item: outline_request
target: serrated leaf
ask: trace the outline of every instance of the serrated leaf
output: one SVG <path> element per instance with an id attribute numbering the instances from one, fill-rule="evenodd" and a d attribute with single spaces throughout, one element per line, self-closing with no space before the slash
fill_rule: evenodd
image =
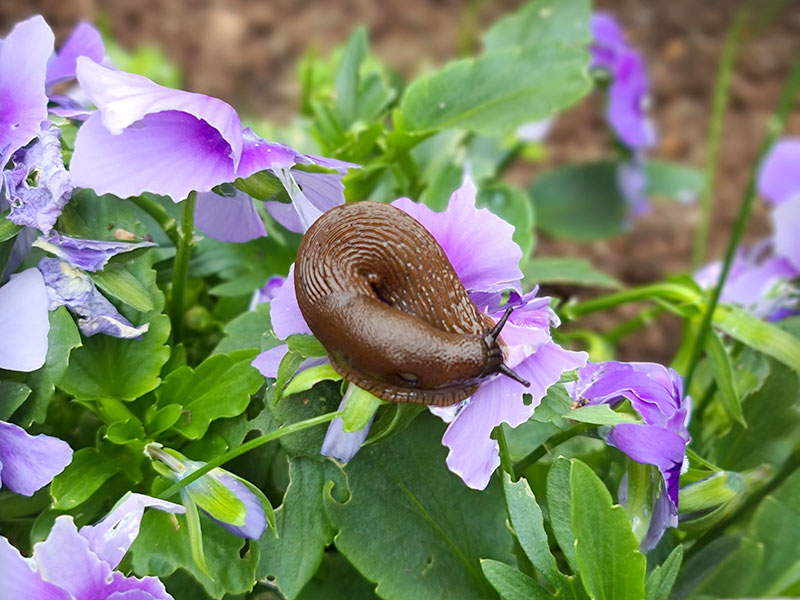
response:
<path id="1" fill-rule="evenodd" d="M 603 287 L 617 289 L 622 287 L 619 281 L 601 271 L 595 270 L 587 260 L 555 257 L 543 257 L 529 260 L 523 268 L 523 282 L 531 284 L 562 284 Z"/>
<path id="2" fill-rule="evenodd" d="M 185 366 L 177 369 L 168 375 L 156 393 L 159 407 L 169 404 L 180 404 L 183 408 L 183 415 L 173 427 L 183 435 L 191 439 L 199 439 L 205 434 L 211 421 L 224 417 L 232 417 L 240 414 L 247 408 L 251 395 L 257 391 L 263 382 L 263 376 L 249 364 L 256 353 L 251 350 L 243 350 L 227 354 L 217 354 L 206 359 L 195 369 Z"/>
<path id="3" fill-rule="evenodd" d="M 624 507 L 612 504 L 611 496 L 603 483 L 588 466 L 574 459 L 570 475 L 571 496 L 581 501 L 572 503 L 572 524 L 575 536 L 575 547 L 579 575 L 591 599 L 640 600 L 645 596 L 645 581 L 646 559 L 638 550 L 638 541 L 632 530 Z"/>
<path id="4" fill-rule="evenodd" d="M 54 508 L 62 510 L 72 509 L 84 502 L 107 481 L 121 470 L 121 466 L 115 457 L 105 452 L 100 452 L 95 448 L 84 448 L 75 452 L 71 462 L 64 471 L 54 478 L 51 487 L 51 493 L 55 501 Z"/>
<path id="5" fill-rule="evenodd" d="M 495 478 L 484 491 L 469 490 L 459 478 L 447 470 L 445 462 L 446 450 L 440 442 L 445 426 L 434 419 L 416 419 L 409 428 L 385 441 L 362 448 L 345 469 L 350 485 L 350 498 L 344 502 L 326 494 L 326 507 L 330 520 L 339 531 L 334 540 L 336 547 L 367 579 L 378 583 L 376 593 L 387 600 L 419 598 L 456 598 L 460 600 L 483 599 L 493 591 L 480 570 L 479 558 L 511 562 L 511 536 L 504 524 L 506 519 L 503 497 Z"/>
<path id="6" fill-rule="evenodd" d="M 591 14 L 591 6 L 588 0 L 537 0 L 526 4 L 518 11 L 497 21 L 487 32 L 484 38 L 484 45 L 487 52 L 508 47 L 520 47 L 528 45 L 553 43 L 562 44 L 588 44 L 591 40 L 589 21 Z"/>
<path id="7" fill-rule="evenodd" d="M 503 600 L 547 600 L 553 597 L 536 581 L 507 564 L 498 561 L 487 559 L 481 561 L 481 568 L 484 574 Z"/>
<path id="8" fill-rule="evenodd" d="M 654 569 L 647 578 L 645 586 L 645 600 L 669 600 L 670 593 L 677 577 L 683 558 L 683 546 L 678 544 L 663 563 Z"/>

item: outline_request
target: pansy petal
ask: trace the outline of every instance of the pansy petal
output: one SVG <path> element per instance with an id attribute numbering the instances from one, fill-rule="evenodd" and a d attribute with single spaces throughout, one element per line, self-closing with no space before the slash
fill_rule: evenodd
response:
<path id="1" fill-rule="evenodd" d="M 607 115 L 608 119 L 618 136 L 627 146 L 637 149 L 645 149 L 653 146 L 656 140 L 655 130 L 646 112 L 646 106 L 649 96 L 649 80 L 642 57 L 632 48 L 620 54 L 614 75 L 614 80 L 609 88 Z"/>
<path id="2" fill-rule="evenodd" d="M 41 16 L 35 16 L 16 25 L 5 39 L 0 49 L 0 170 L 5 166 L 10 155 L 34 138 L 39 131 L 41 122 L 47 118 L 47 97 L 45 93 L 45 82 L 47 63 L 53 51 L 54 37 L 50 28 Z"/>
<path id="3" fill-rule="evenodd" d="M 267 235 L 267 230 L 252 198 L 238 189 L 233 197 L 224 197 L 212 191 L 197 193 L 197 199 L 195 217 L 195 226 L 204 233 L 217 240 L 228 242 L 246 242 Z"/>
<path id="4" fill-rule="evenodd" d="M 511 289 L 521 292 L 520 282 L 522 275 L 518 265 L 522 257 L 522 251 L 512 238 L 514 227 L 486 209 L 477 209 L 475 205 L 475 186 L 467 177 L 462 187 L 453 193 L 447 209 L 442 213 L 436 213 L 427 207 L 405 198 L 397 199 L 391 204 L 408 213 L 423 225 L 433 236 L 443 249 L 463 284 L 468 290 L 489 291 L 500 291 Z"/>
<path id="5" fill-rule="evenodd" d="M 337 173 L 314 173 L 295 169 L 291 171 L 295 180 L 301 188 L 304 195 L 313 206 L 324 212 L 345 202 L 344 193 L 344 186 L 342 182 L 342 175 Z"/>
<path id="6" fill-rule="evenodd" d="M 294 278 L 294 265 L 292 265 L 283 286 L 277 291 L 270 305 L 270 318 L 273 329 L 278 339 L 285 339 L 291 335 L 299 333 L 313 334 L 304 319 L 297 301 Z"/>
<path id="7" fill-rule="evenodd" d="M 227 144 L 227 151 L 221 147 L 217 149 L 231 162 L 232 170 L 236 168 L 241 157 L 243 144 L 241 123 L 235 110 L 228 104 L 218 99 L 201 94 L 172 89 L 157 84 L 143 76 L 109 69 L 85 57 L 79 57 L 77 61 L 77 76 L 81 87 L 98 108 L 102 116 L 102 123 L 111 134 L 120 134 L 128 127 L 150 115 L 167 111 L 178 111 L 205 123 Z M 178 143 L 182 140 L 179 135 L 172 140 Z M 186 152 L 180 148 L 174 148 L 174 152 Z"/>
<path id="8" fill-rule="evenodd" d="M 288 352 L 288 345 L 282 344 L 262 352 L 255 357 L 250 364 L 259 371 L 264 377 L 273 378 L 277 378 L 278 369 L 283 358 Z"/>
<path id="9" fill-rule="evenodd" d="M 97 271 L 102 269 L 110 258 L 118 254 L 135 250 L 141 248 L 156 246 L 154 242 L 145 241 L 133 243 L 128 242 L 105 241 L 80 239 L 62 235 L 53 231 L 50 235 L 39 238 L 34 245 L 68 261 L 72 265 L 87 271 Z"/>
<path id="10" fill-rule="evenodd" d="M 2 474 L 2 485 L 19 494 L 29 496 L 52 481 L 72 460 L 72 450 L 66 442 L 57 438 L 43 434 L 32 436 L 15 424 L 0 421 L 0 463 L 3 467 Z"/>
<path id="11" fill-rule="evenodd" d="M 344 463 L 349 462 L 359 450 L 362 444 L 367 437 L 374 417 L 374 415 L 365 426 L 358 431 L 348 432 L 344 431 L 342 418 L 338 417 L 329 424 L 320 453 L 324 456 L 332 457 Z M 352 390 L 355 391 L 355 385 L 350 385 L 341 402 L 338 409 L 340 411 L 344 410 Z"/>
<path id="12" fill-rule="evenodd" d="M 233 525 L 211 517 L 216 522 L 230 532 L 240 537 L 251 539 L 259 539 L 267 528 L 266 513 L 260 500 L 246 485 L 230 474 L 221 469 L 215 469 L 210 473 L 226 487 L 235 494 L 238 499 L 245 505 L 245 520 L 243 525 Z"/>
<path id="13" fill-rule="evenodd" d="M 116 134 L 111 133 L 102 122 L 102 113 L 95 113 L 79 129 L 70 166 L 74 186 L 92 189 L 99 194 L 111 193 L 123 198 L 149 192 L 169 196 L 175 203 L 186 198 L 191 191 L 206 192 L 219 184 L 233 179 L 234 173 L 228 142 L 206 121 L 185 112 L 173 110 L 146 115 L 133 125 Z"/>
<path id="14" fill-rule="evenodd" d="M 800 142 L 800 138 L 785 138 L 775 144 L 762 163 L 758 177 L 758 185 L 759 193 L 771 203 L 777 205 L 800 195 Z"/>
<path id="15" fill-rule="evenodd" d="M 88 540 L 90 548 L 99 558 L 107 563 L 114 570 L 138 535 L 145 507 L 152 507 L 170 513 L 185 513 L 185 508 L 181 505 L 137 493 L 128 492 L 116 505 L 109 514 L 96 524 L 84 526 L 79 530 L 79 534 Z"/>
<path id="16" fill-rule="evenodd" d="M 43 366 L 47 354 L 49 325 L 48 312 L 48 295 L 42 275 L 37 269 L 31 268 L 11 277 L 10 281 L 0 288 L 0 369 L 19 371 L 33 371 Z"/>
<path id="17" fill-rule="evenodd" d="M 281 182 L 290 198 L 293 207 L 298 217 L 303 232 L 307 231 L 319 217 L 323 214 L 323 210 L 315 206 L 306 196 L 295 179 L 291 170 L 287 168 L 278 168 L 273 170 L 274 173 Z"/>
<path id="18" fill-rule="evenodd" d="M 167 592 L 163 584 L 158 578 L 151 576 L 139 578 L 133 576 L 127 577 L 119 572 L 114 572 L 110 583 L 103 592 L 109 595 L 102 597 L 108 600 L 174 600 L 172 596 Z"/>
<path id="19" fill-rule="evenodd" d="M 248 128 L 242 132 L 243 144 L 241 159 L 236 172 L 236 177 L 246 178 L 260 171 L 281 168 L 289 168 L 295 164 L 301 155 L 294 149 L 283 144 L 266 141 Z"/>
<path id="20" fill-rule="evenodd" d="M 800 241 L 797 234 L 800 229 L 800 194 L 798 196 L 785 201 L 773 208 L 772 215 L 774 234 L 775 254 L 788 260 L 795 269 L 800 270 Z M 795 170 L 800 170 L 800 161 L 795 164 Z"/>
<path id="21" fill-rule="evenodd" d="M 276 201 L 265 201 L 264 206 L 272 218 L 289 231 L 302 234 L 305 230 L 298 214 L 293 204 Z"/>
<path id="22" fill-rule="evenodd" d="M 653 507 L 649 527 L 645 539 L 641 542 L 642 550 L 646 552 L 653 549 L 661 538 L 666 529 L 670 527 L 675 528 L 678 526 L 678 511 L 677 507 L 670 498 L 663 480 L 658 498 Z"/>
<path id="23" fill-rule="evenodd" d="M 34 561 L 24 558 L 17 549 L 12 546 L 5 537 L 0 537 L 0 598 L 14 599 L 57 600 L 71 600 L 70 594 L 56 586 L 43 580 Z"/>
<path id="24" fill-rule="evenodd" d="M 274 297 L 277 292 L 282 286 L 285 281 L 285 278 L 281 276 L 273 276 L 268 280 L 266 284 L 254 292 L 248 310 L 255 310 L 258 305 L 265 302 L 270 302 Z"/>
<path id="25" fill-rule="evenodd" d="M 72 33 L 57 53 L 56 57 L 48 64 L 47 71 L 46 85 L 48 88 L 59 82 L 74 79 L 76 75 L 77 60 L 78 56 L 85 56 L 98 63 L 102 62 L 105 56 L 105 50 L 101 35 L 98 30 L 88 23 L 82 22 L 75 27 Z"/>

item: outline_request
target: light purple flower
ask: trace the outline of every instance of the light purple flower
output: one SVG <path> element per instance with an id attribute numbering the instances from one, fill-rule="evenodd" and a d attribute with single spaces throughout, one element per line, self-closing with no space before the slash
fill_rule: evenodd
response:
<path id="1" fill-rule="evenodd" d="M 499 463 L 498 443 L 489 437 L 493 428 L 504 422 L 514 427 L 529 419 L 549 387 L 558 381 L 562 373 L 582 366 L 586 360 L 586 353 L 566 351 L 551 341 L 549 328 L 558 323 L 547 298 L 536 298 L 534 292 L 521 296 L 521 272 L 518 265 L 523 253 L 512 239 L 514 228 L 486 209 L 477 209 L 475 205 L 476 186 L 466 177 L 464 184 L 452 195 L 448 208 L 440 214 L 405 198 L 392 203 L 408 213 L 428 229 L 441 246 L 476 305 L 497 320 L 508 305 L 515 308 L 501 335 L 506 345 L 506 364 L 531 383 L 530 389 L 511 379 L 501 376 L 485 381 L 472 397 L 456 406 L 432 411 L 450 423 L 442 441 L 450 450 L 447 460 L 448 467 L 473 488 L 484 489 Z M 271 303 L 271 320 L 276 336 L 283 339 L 294 333 L 311 333 L 296 303 L 293 269 Z M 345 433 L 334 421 L 329 428 L 324 445 L 326 453 L 346 461 L 355 453 L 357 436 Z M 255 359 L 254 366 L 269 364 L 271 374 L 275 373 L 285 348 L 273 348 Z M 501 304 L 501 292 L 511 290 L 508 304 Z M 533 400 L 527 405 L 522 401 L 527 392 Z"/>
<path id="2" fill-rule="evenodd" d="M 30 372 L 43 366 L 47 354 L 49 325 L 48 312 L 48 295 L 42 275 L 37 269 L 31 268 L 11 277 L 10 281 L 0 288 L 0 369 Z"/>
<path id="3" fill-rule="evenodd" d="M 83 335 L 90 336 L 100 333 L 119 338 L 138 338 L 149 329 L 148 323 L 135 327 L 124 317 L 117 310 L 97 289 L 93 281 L 84 273 L 63 260 L 52 258 L 42 258 L 39 264 L 39 270 L 43 275 L 49 301 L 49 309 L 53 310 L 63 305 L 78 317 L 78 326 Z"/>
<path id="4" fill-rule="evenodd" d="M 48 99 L 45 93 L 45 81 L 48 61 L 53 51 L 54 37 L 49 27 L 41 16 L 36 16 L 17 24 L 5 39 L 0 49 L 0 169 L 4 168 L 11 155 L 29 142 L 39 133 L 41 124 L 47 117 L 47 107 Z"/>
<path id="5" fill-rule="evenodd" d="M 273 276 L 268 280 L 266 284 L 254 292 L 248 310 L 255 310 L 258 305 L 265 302 L 271 302 L 284 283 L 286 278 L 279 276 Z"/>
<path id="6" fill-rule="evenodd" d="M 777 257 L 784 259 L 791 265 L 793 272 L 790 277 L 797 277 L 800 273 L 800 237 L 798 233 L 800 229 L 800 194 L 790 199 L 785 201 L 774 207 L 772 212 L 774 253 Z M 800 168 L 800 162 L 797 167 Z"/>
<path id="7" fill-rule="evenodd" d="M 140 522 L 145 505 L 173 513 L 185 511 L 182 506 L 137 494 L 129 494 L 105 519 L 93 526 L 77 529 L 72 517 L 64 515 L 57 517 L 47 539 L 34 545 L 32 558 L 24 558 L 4 537 L 0 537 L 0 597 L 69 600 L 125 599 L 136 600 L 173 600 L 156 577 L 128 577 L 114 570 L 138 533 Z"/>
<path id="8" fill-rule="evenodd" d="M 0 487 L 5 487 L 21 495 L 30 496 L 38 490 L 51 482 L 72 460 L 72 451 L 67 443 L 57 438 L 42 434 L 31 436 L 17 425 L 0 421 Z"/>
<path id="9" fill-rule="evenodd" d="M 774 145 L 762 163 L 758 178 L 758 189 L 760 194 L 769 202 L 774 205 L 778 205 L 794 198 L 800 197 L 800 138 L 784 138 Z"/>
<path id="10" fill-rule="evenodd" d="M 242 191 L 234 189 L 234 194 L 230 196 L 222 196 L 213 191 L 198 193 L 195 214 L 195 227 L 218 241 L 232 242 L 246 242 L 267 235 L 267 230 L 253 200 Z"/>
<path id="11" fill-rule="evenodd" d="M 675 371 L 654 363 L 626 363 L 612 361 L 598 364 L 588 364 L 578 371 L 579 378 L 573 390 L 575 401 L 582 405 L 608 404 L 614 406 L 626 398 L 645 423 L 624 423 L 613 426 L 605 434 L 606 443 L 619 449 L 636 462 L 656 466 L 662 475 L 662 490 L 653 508 L 651 521 L 642 547 L 652 549 L 667 527 L 677 527 L 679 479 L 684 465 L 687 445 L 690 439 L 687 427 L 691 401 L 683 395 L 683 381 Z"/>
<path id="12" fill-rule="evenodd" d="M 599 12 L 594 14 L 591 24 L 593 39 L 590 49 L 592 56 L 592 66 L 608 71 L 612 79 L 608 92 L 607 118 L 617 135 L 624 144 L 633 149 L 646 149 L 655 144 L 655 131 L 647 112 L 650 94 L 650 83 L 644 60 L 638 51 L 628 44 L 619 25 L 611 15 Z"/>
<path id="13" fill-rule="evenodd" d="M 80 22 L 54 56 L 52 56 L 47 66 L 46 79 L 46 86 L 49 91 L 56 84 L 76 79 L 77 58 L 81 56 L 85 56 L 98 63 L 104 62 L 105 54 L 105 48 L 99 31 L 91 25 L 85 22 Z"/>
<path id="14" fill-rule="evenodd" d="M 47 251 L 67 261 L 72 265 L 87 271 L 97 271 L 102 269 L 110 258 L 118 254 L 135 250 L 141 248 L 156 246 L 153 242 L 145 241 L 133 243 L 129 242 L 105 241 L 78 239 L 52 232 L 51 234 L 38 239 L 34 245 Z"/>
<path id="15" fill-rule="evenodd" d="M 98 109 L 79 130 L 71 163 L 73 181 L 76 186 L 94 189 L 98 193 L 112 193 L 121 197 L 136 196 L 146 191 L 169 196 L 177 203 L 192 191 L 209 192 L 216 186 L 269 169 L 287 186 L 296 183 L 300 191 L 288 190 L 295 213 L 305 229 L 324 208 L 315 205 L 322 202 L 343 203 L 343 194 L 329 198 L 331 174 L 336 181 L 353 165 L 301 154 L 286 145 L 267 142 L 242 126 L 238 116 L 232 107 L 221 100 L 207 96 L 163 87 L 142 76 L 110 70 L 82 56 L 78 61 L 77 73 L 79 82 Z M 211 236 L 230 236 L 230 218 L 220 218 L 221 231 L 217 232 L 212 221 L 204 218 L 204 231 Z M 316 165 L 336 169 L 337 173 L 295 173 L 288 170 L 298 164 Z M 318 189 L 325 190 L 325 198 L 319 198 Z M 248 226 L 254 225 L 250 211 Z M 233 211 L 240 212 L 243 208 L 234 206 Z"/>

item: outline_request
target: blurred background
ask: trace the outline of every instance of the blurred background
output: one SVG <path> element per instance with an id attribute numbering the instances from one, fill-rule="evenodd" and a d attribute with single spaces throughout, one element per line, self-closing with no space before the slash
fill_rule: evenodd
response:
<path id="1" fill-rule="evenodd" d="M 262 0 L 0 0 L 0 35 L 5 35 L 15 22 L 36 13 L 42 14 L 55 30 L 58 46 L 80 19 L 96 23 L 123 47 L 132 50 L 146 44 L 156 46 L 180 69 L 182 88 L 224 98 L 242 113 L 285 125 L 296 112 L 299 100 L 297 63 L 307 51 L 324 57 L 347 39 L 358 24 L 366 25 L 373 51 L 387 64 L 407 78 L 454 57 L 471 54 L 480 47 L 480 34 L 492 21 L 523 3 L 519 0 L 481 1 L 447 0 L 332 0 L 325 2 Z M 674 0 L 667 2 L 632 0 L 599 0 L 594 8 L 611 12 L 623 23 L 630 42 L 644 52 L 652 79 L 653 113 L 659 137 L 653 156 L 702 167 L 705 156 L 712 91 L 726 31 L 740 2 L 733 0 Z M 800 0 L 755 2 L 735 64 L 729 108 L 725 120 L 714 200 L 715 210 L 709 257 L 718 257 L 723 251 L 770 113 L 793 62 L 800 54 Z M 640 284 L 689 270 L 693 226 L 698 216 L 694 206 L 655 202 L 650 213 L 635 223 L 625 236 L 583 244 L 538 238 L 536 256 L 580 256 L 627 284 Z M 603 117 L 603 99 L 597 94 L 562 114 L 545 141 L 546 155 L 542 161 L 518 165 L 507 174 L 517 184 L 526 185 L 537 172 L 558 165 L 608 156 L 611 144 Z M 647 328 L 626 340 L 621 349 L 623 361 L 629 353 L 638 360 L 668 360 L 680 333 L 667 318 L 661 327 Z M 752 241 L 769 230 L 765 209 L 759 202 L 746 237 Z M 788 128 L 789 134 L 800 135 L 800 111 L 795 111 Z M 600 319 L 625 317 L 603 314 Z M 567 296 L 571 290 L 555 290 Z M 635 312 L 633 304 L 624 311 Z"/>

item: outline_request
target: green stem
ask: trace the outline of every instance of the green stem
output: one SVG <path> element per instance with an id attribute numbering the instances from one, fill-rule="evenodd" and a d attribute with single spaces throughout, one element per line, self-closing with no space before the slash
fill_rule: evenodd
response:
<path id="1" fill-rule="evenodd" d="M 210 461 L 205 465 L 184 478 L 176 482 L 158 496 L 163 499 L 167 499 L 212 470 L 249 451 L 269 442 L 280 438 L 315 426 L 329 422 L 342 415 L 342 411 L 336 411 L 285 426 L 254 439 Z"/>
<path id="2" fill-rule="evenodd" d="M 735 13 L 732 24 L 726 35 L 722 56 L 718 70 L 713 93 L 712 108 L 708 134 L 704 189 L 700 201 L 700 219 L 695 231 L 692 256 L 692 269 L 697 269 L 704 261 L 706 253 L 713 206 L 713 197 L 715 189 L 715 181 L 719 155 L 719 149 L 725 114 L 729 98 L 730 86 L 736 54 L 741 40 L 741 34 L 749 12 L 749 4 L 744 4 Z"/>
<path id="3" fill-rule="evenodd" d="M 642 300 L 660 298 L 665 298 L 681 302 L 694 303 L 699 300 L 699 296 L 686 286 L 665 282 L 643 286 L 610 294 L 589 300 L 564 306 L 561 311 L 561 316 L 567 320 L 575 319 L 594 312 L 611 308 L 627 303 Z"/>
<path id="4" fill-rule="evenodd" d="M 501 468 L 509 474 L 512 480 L 516 480 L 513 462 L 511 458 L 505 433 L 502 423 L 495 428 L 495 439 L 498 441 L 501 465 Z"/>
<path id="5" fill-rule="evenodd" d="M 176 247 L 180 244 L 180 236 L 177 230 L 177 224 L 174 218 L 167 212 L 165 208 L 149 198 L 140 196 L 130 198 L 135 204 L 155 220 Z"/>
<path id="6" fill-rule="evenodd" d="M 185 307 L 185 296 L 188 273 L 189 260 L 194 241 L 194 214 L 196 199 L 196 192 L 192 191 L 183 202 L 183 208 L 180 231 L 180 239 L 178 244 L 173 267 L 171 313 L 173 337 L 173 345 L 177 345 L 183 340 L 185 325 L 184 313 Z"/>
<path id="7" fill-rule="evenodd" d="M 643 310 L 633 317 L 625 321 L 610 331 L 604 336 L 609 343 L 614 343 L 633 332 L 650 323 L 656 318 L 666 311 L 662 305 L 656 305 Z"/>
<path id="8" fill-rule="evenodd" d="M 512 465 L 516 472 L 522 473 L 533 464 L 554 448 L 574 437 L 597 426 L 589 423 L 579 423 L 552 436 L 533 451 Z"/>
<path id="9" fill-rule="evenodd" d="M 800 88 L 800 59 L 794 65 L 788 81 L 782 93 L 775 113 L 769 120 L 766 134 L 751 172 L 747 187 L 732 234 L 727 247 L 718 281 L 712 292 L 704 311 L 692 351 L 684 379 L 684 389 L 690 389 L 690 383 L 702 353 L 709 328 L 734 257 L 743 235 L 757 191 L 757 176 L 764 157 L 784 128 L 792 107 L 793 101 Z"/>

